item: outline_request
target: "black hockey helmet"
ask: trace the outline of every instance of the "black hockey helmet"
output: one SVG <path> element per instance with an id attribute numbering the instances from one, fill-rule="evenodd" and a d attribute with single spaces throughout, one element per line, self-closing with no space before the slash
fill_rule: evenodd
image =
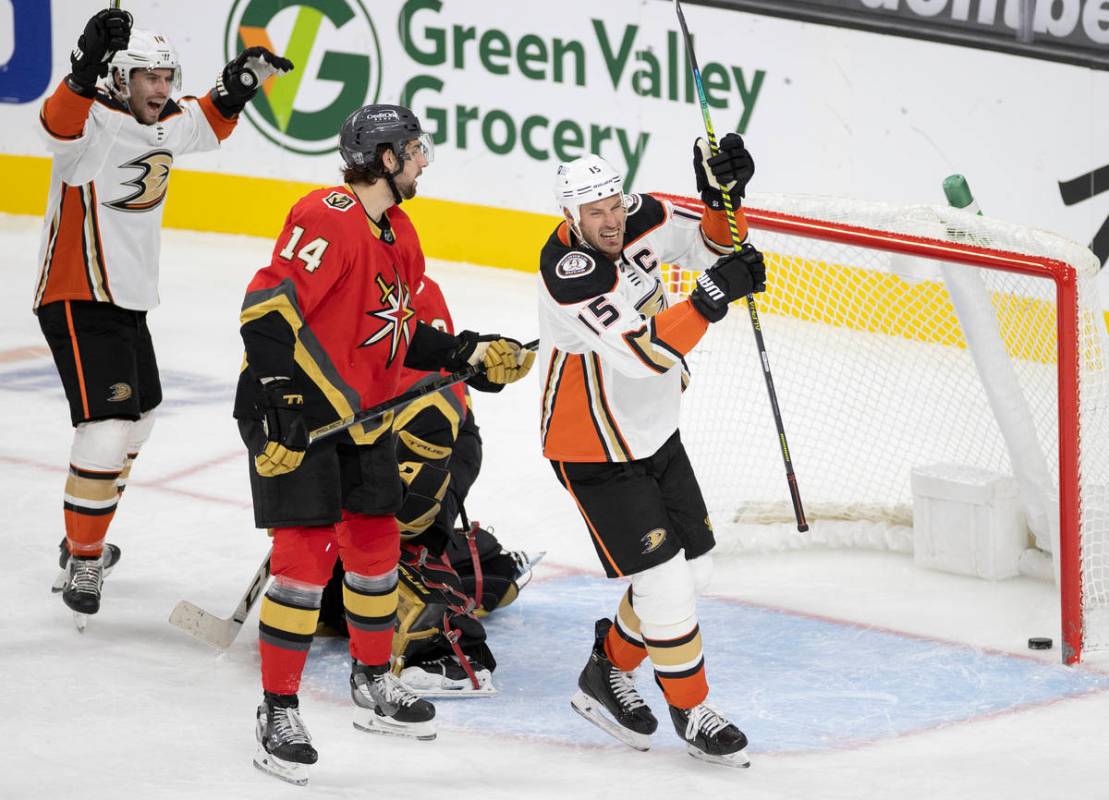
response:
<path id="1" fill-rule="evenodd" d="M 343 123 L 340 132 L 339 150 L 346 166 L 373 166 L 379 146 L 383 144 L 390 146 L 399 161 L 404 161 L 408 157 L 404 146 L 413 139 L 419 139 L 426 159 L 430 162 L 433 156 L 431 136 L 423 131 L 419 120 L 408 107 L 386 104 L 372 104 L 360 108 L 349 115 Z"/>

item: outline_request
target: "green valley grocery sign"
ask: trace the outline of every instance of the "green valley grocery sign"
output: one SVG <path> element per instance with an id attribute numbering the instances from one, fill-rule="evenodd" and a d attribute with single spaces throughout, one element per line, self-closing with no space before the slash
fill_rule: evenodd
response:
<path id="1" fill-rule="evenodd" d="M 244 114 L 269 140 L 293 152 L 310 155 L 334 152 L 340 125 L 351 110 L 378 100 L 381 83 L 381 50 L 372 20 L 359 0 L 303 0 L 295 2 L 268 0 L 236 0 L 229 16 L 224 38 L 225 55 L 229 60 L 246 47 L 261 45 L 292 60 L 297 67 L 291 73 L 269 79 Z"/>

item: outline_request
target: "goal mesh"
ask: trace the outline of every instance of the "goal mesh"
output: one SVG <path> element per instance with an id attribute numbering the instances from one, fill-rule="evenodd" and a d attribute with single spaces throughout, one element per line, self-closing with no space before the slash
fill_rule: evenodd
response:
<path id="1" fill-rule="evenodd" d="M 802 498 L 813 529 L 807 534 L 789 533 L 792 514 L 780 448 L 748 315 L 740 302 L 688 357 L 693 379 L 683 402 L 682 432 L 721 537 L 759 525 L 759 547 L 826 541 L 832 525 L 847 526 L 848 538 L 912 525 L 910 473 L 914 466 L 949 464 L 988 470 L 1016 477 L 1035 546 L 1054 554 L 1062 573 L 1064 640 L 1068 625 L 1082 633 L 1075 650 L 1109 648 L 1109 385 L 1106 325 L 1096 288 L 1097 261 L 1089 250 L 1055 235 L 941 206 L 895 206 L 828 197 L 752 195 L 745 205 L 753 243 L 767 256 L 768 291 L 756 297 L 767 353 Z M 687 294 L 695 274 L 671 269 L 667 279 L 672 294 Z M 1076 609 L 1068 612 L 1066 576 L 1072 576 Z M 1076 463 L 1060 483 L 1060 454 Z M 671 197 L 675 202 L 696 207 L 696 201 Z"/>

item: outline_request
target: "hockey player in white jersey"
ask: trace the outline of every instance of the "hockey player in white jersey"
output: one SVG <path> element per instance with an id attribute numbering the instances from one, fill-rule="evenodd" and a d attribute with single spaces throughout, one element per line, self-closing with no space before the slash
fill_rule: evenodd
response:
<path id="1" fill-rule="evenodd" d="M 239 114 L 267 78 L 293 69 L 291 62 L 259 47 L 247 49 L 223 69 L 214 89 L 202 97 L 171 98 L 181 85 L 181 66 L 176 50 L 164 35 L 133 28 L 130 13 L 110 8 L 91 17 L 71 55 L 71 71 L 41 106 L 41 133 L 54 158 L 33 307 L 52 353 L 69 402 L 74 435 L 64 496 L 65 537 L 59 558 L 65 574 L 55 584 L 82 630 L 88 615 L 99 611 L 104 572 L 119 560 L 120 548 L 105 544 L 105 537 L 135 457 L 150 433 L 162 388 L 145 315 L 156 306 L 162 212 L 174 159 L 183 154 L 215 149 L 232 132 Z"/>
<path id="2" fill-rule="evenodd" d="M 692 756 L 727 765 L 747 766 L 745 734 L 705 703 L 708 692 L 694 598 L 708 583 L 714 539 L 704 500 L 678 433 L 679 406 L 686 372 L 683 356 L 695 346 L 711 323 L 723 319 L 732 301 L 765 288 L 763 256 L 749 243 L 733 254 L 720 192 L 728 189 L 736 209 L 754 165 L 739 136 L 731 133 L 721 143 L 721 154 L 710 158 L 706 141 L 696 141 L 693 164 L 706 209 L 704 215 L 650 194 L 622 194 L 622 177 L 601 157 L 589 155 L 559 166 L 555 193 L 565 218 L 543 247 L 540 263 L 540 363 L 545 366 L 541 419 L 543 451 L 583 517 L 607 576 L 631 579 L 615 618 L 596 622 L 594 647 L 571 704 L 582 716 L 636 749 L 647 750 L 658 722 L 635 687 L 634 670 L 648 657 L 669 705 L 671 720 Z M 660 278 L 662 263 L 704 270 L 689 298 L 672 303 Z M 739 212 L 736 224 L 745 238 L 747 225 Z"/>

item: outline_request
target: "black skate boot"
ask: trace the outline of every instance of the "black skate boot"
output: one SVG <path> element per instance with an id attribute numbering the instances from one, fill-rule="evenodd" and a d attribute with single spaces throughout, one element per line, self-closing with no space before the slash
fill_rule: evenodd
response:
<path id="1" fill-rule="evenodd" d="M 358 708 L 355 715 L 354 727 L 367 732 L 415 738 L 419 740 L 434 740 L 437 734 L 434 721 L 435 709 L 431 703 L 421 699 L 392 673 L 387 665 L 371 666 L 353 661 L 350 681 L 352 698 Z"/>
<path id="2" fill-rule="evenodd" d="M 707 704 L 703 703 L 691 709 L 681 709 L 670 705 L 670 714 L 677 733 L 687 743 L 687 751 L 691 756 L 709 762 L 735 767 L 749 767 L 750 763 L 744 750 L 748 743 L 745 734 Z"/>
<path id="3" fill-rule="evenodd" d="M 66 572 L 67 576 L 62 592 L 62 600 L 74 613 L 74 621 L 78 630 L 84 632 L 88 616 L 95 614 L 99 611 L 103 580 L 102 561 L 100 557 L 88 557 L 74 556 L 69 559 Z"/>
<path id="4" fill-rule="evenodd" d="M 588 662 L 578 679 L 579 691 L 572 697 L 571 706 L 576 712 L 606 732 L 635 749 L 645 751 L 649 749 L 651 736 L 657 729 L 658 721 L 636 689 L 634 673 L 619 671 L 605 655 L 604 642 L 612 623 L 608 618 L 596 621 L 594 646 Z M 608 714 L 602 713 L 602 707 Z"/>
<path id="5" fill-rule="evenodd" d="M 67 568 L 70 555 L 64 536 L 59 544 L 59 557 L 58 561 L 60 571 L 52 586 L 52 592 L 57 593 L 62 591 L 65 586 L 68 576 Z M 103 577 L 107 577 L 121 558 L 121 550 L 117 545 L 106 543 L 102 552 L 103 568 Z"/>
<path id="6" fill-rule="evenodd" d="M 257 709 L 256 735 L 259 746 L 253 762 L 257 768 L 280 779 L 296 785 L 306 785 L 308 778 L 308 765 L 316 763 L 319 755 L 311 743 L 311 736 L 299 715 L 297 695 L 281 695 L 265 692 L 263 702 Z"/>

